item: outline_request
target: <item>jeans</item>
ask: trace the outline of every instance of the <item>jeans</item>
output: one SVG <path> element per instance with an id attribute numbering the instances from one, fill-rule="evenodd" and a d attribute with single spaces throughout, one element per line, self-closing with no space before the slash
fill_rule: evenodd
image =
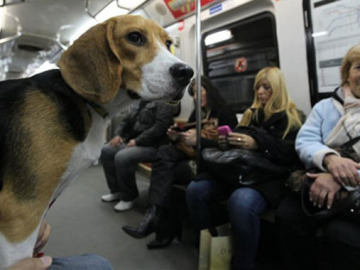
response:
<path id="1" fill-rule="evenodd" d="M 116 147 L 114 147 L 107 143 L 102 149 L 100 158 L 105 174 L 107 183 L 111 193 L 121 193 L 121 199 L 125 201 L 131 201 L 137 198 L 139 194 L 136 182 L 135 172 L 138 162 L 152 162 L 156 157 L 157 148 L 147 146 L 136 146 L 127 148 L 124 143 Z"/>
<path id="2" fill-rule="evenodd" d="M 106 259 L 99 256 L 90 254 L 85 255 L 68 257 L 54 258 L 53 259 L 52 265 L 47 269 L 51 270 L 111 270 L 113 269 L 111 265 Z"/>
<path id="3" fill-rule="evenodd" d="M 187 189 L 187 201 L 190 214 L 196 228 L 199 230 L 206 228 L 212 228 L 210 209 L 210 203 L 216 201 L 223 200 L 228 198 L 228 209 L 229 219 L 232 227 L 233 239 L 233 248 L 232 269 L 253 269 L 259 240 L 260 226 L 260 216 L 268 207 L 268 203 L 260 193 L 254 189 L 246 187 L 242 187 L 235 190 L 232 190 L 220 182 L 215 180 L 201 180 L 191 182 Z"/>
<path id="4" fill-rule="evenodd" d="M 360 224 L 338 217 L 323 221 L 316 220 L 308 216 L 303 212 L 300 198 L 293 195 L 288 195 L 281 203 L 277 211 L 277 222 L 279 230 L 284 269 L 289 270 L 305 269 L 309 270 L 322 269 L 341 270 L 339 269 L 356 270 L 360 269 Z M 319 231 L 320 227 L 323 230 Z"/>

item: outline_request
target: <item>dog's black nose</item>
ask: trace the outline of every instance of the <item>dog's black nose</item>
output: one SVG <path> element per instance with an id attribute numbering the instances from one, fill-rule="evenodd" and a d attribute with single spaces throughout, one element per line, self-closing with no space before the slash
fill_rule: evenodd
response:
<path id="1" fill-rule="evenodd" d="M 181 63 L 177 63 L 170 67 L 169 71 L 172 76 L 176 79 L 181 86 L 186 86 L 190 81 L 190 80 L 194 74 L 194 73 L 193 69 L 189 66 L 185 64 Z"/>

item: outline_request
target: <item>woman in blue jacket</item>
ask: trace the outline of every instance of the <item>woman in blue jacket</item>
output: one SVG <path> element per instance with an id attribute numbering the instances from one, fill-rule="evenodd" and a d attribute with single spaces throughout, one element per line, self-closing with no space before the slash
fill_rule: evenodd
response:
<path id="1" fill-rule="evenodd" d="M 296 149 L 301 160 L 308 169 L 314 168 L 320 172 L 307 175 L 315 181 L 310 187 L 309 199 L 314 206 L 320 208 L 332 208 L 337 194 L 341 189 L 352 190 L 360 185 L 359 173 L 360 165 L 351 159 L 342 157 L 335 149 L 354 138 L 360 136 L 360 43 L 349 50 L 343 60 L 341 68 L 341 86 L 336 89 L 331 97 L 320 101 L 314 107 L 298 135 L 296 139 Z M 279 223 L 284 261 L 286 269 L 320 269 L 316 263 L 325 264 L 325 269 L 360 269 L 360 225 L 353 221 L 337 216 L 322 222 L 306 215 L 303 211 L 299 197 L 290 194 L 281 204 L 278 210 L 277 217 Z M 320 250 L 316 248 L 318 243 L 316 236 L 319 228 L 323 229 L 321 240 L 322 245 Z M 360 154 L 360 141 L 352 146 L 355 153 Z M 320 259 L 320 252 L 326 257 Z"/>

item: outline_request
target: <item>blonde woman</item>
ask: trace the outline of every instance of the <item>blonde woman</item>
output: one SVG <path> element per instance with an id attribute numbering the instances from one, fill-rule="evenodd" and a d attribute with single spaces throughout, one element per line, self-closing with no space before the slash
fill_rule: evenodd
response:
<path id="1" fill-rule="evenodd" d="M 280 200 L 282 187 L 284 179 L 267 179 L 263 182 L 249 186 L 242 186 L 235 180 L 233 185 L 222 181 L 221 177 L 217 177 L 207 172 L 202 172 L 197 176 L 197 180 L 191 182 L 187 190 L 187 196 L 188 208 L 197 229 L 209 228 L 212 233 L 216 234 L 211 221 L 210 206 L 211 202 L 228 199 L 228 213 L 230 222 L 232 226 L 234 240 L 233 245 L 232 269 L 253 269 L 258 244 L 260 225 L 259 216 L 270 207 L 275 207 Z M 294 147 L 294 141 L 301 124 L 296 105 L 289 99 L 283 75 L 278 67 L 267 67 L 258 72 L 254 85 L 254 100 L 252 106 L 244 112 L 244 116 L 237 129 L 225 136 L 219 136 L 219 145 L 226 144 L 232 147 L 243 148 L 261 152 L 272 161 L 280 165 L 286 165 L 290 167 L 298 160 Z M 245 134 L 241 126 L 254 127 Z"/>
<path id="2" fill-rule="evenodd" d="M 341 68 L 341 86 L 336 88 L 331 97 L 320 101 L 314 106 L 307 120 L 300 130 L 296 140 L 295 146 L 301 160 L 308 169 L 315 168 L 322 172 L 307 175 L 315 181 L 311 186 L 309 194 L 309 201 L 320 210 L 323 206 L 331 210 L 340 190 L 352 190 L 360 186 L 360 165 L 351 159 L 342 157 L 337 150 L 338 147 L 360 136 L 360 43 L 349 49 L 343 60 Z M 280 205 L 277 214 L 282 246 L 285 269 L 311 269 L 356 270 L 360 269 L 360 223 L 354 220 L 344 218 L 340 215 L 326 220 L 320 220 L 307 216 L 304 212 L 299 198 L 289 194 Z M 360 141 L 351 146 L 355 154 L 360 155 Z M 322 232 L 320 239 L 316 236 L 320 227 Z M 321 241 L 321 252 L 316 248 Z M 325 258 L 319 258 L 320 252 Z M 317 264 L 320 260 L 322 267 Z"/>

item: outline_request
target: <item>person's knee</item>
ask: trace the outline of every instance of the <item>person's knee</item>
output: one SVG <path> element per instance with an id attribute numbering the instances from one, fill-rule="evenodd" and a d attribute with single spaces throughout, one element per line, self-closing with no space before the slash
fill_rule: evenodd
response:
<path id="1" fill-rule="evenodd" d="M 190 204 L 193 202 L 199 199 L 203 193 L 200 183 L 195 181 L 193 181 L 187 186 L 186 193 L 187 200 Z"/>
<path id="2" fill-rule="evenodd" d="M 259 215 L 263 210 L 266 206 L 266 202 L 264 198 L 255 190 L 243 188 L 241 188 L 234 191 L 229 198 L 228 203 L 228 207 L 229 213 L 236 213 L 240 214 L 244 216 L 252 216 Z"/>
<path id="3" fill-rule="evenodd" d="M 109 148 L 110 147 L 106 145 L 101 149 L 100 160 L 104 160 L 113 159 L 115 153 L 114 150 Z"/>
<path id="4" fill-rule="evenodd" d="M 120 167 L 128 166 L 133 163 L 134 163 L 133 159 L 131 157 L 126 150 L 127 149 L 124 149 L 118 152 L 117 152 L 114 158 L 114 160 L 115 166 Z"/>

